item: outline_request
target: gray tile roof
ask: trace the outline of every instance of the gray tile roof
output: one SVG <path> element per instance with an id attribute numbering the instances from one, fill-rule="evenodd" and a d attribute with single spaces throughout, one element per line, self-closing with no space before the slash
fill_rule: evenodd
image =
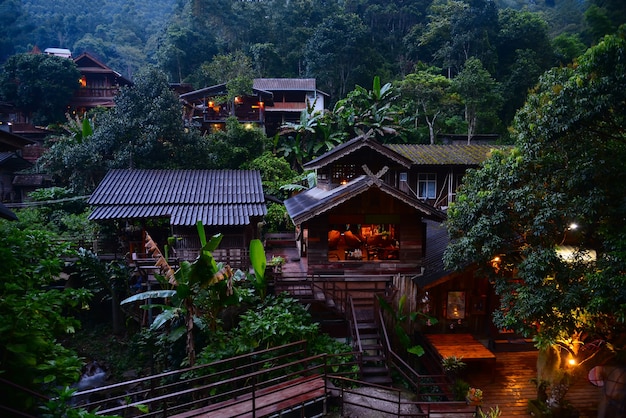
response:
<path id="1" fill-rule="evenodd" d="M 316 91 L 316 78 L 259 78 L 253 80 L 253 88 L 269 91 L 283 91 L 281 90 L 290 91 Z"/>
<path id="2" fill-rule="evenodd" d="M 425 144 L 387 144 L 385 146 L 406 158 L 412 161 L 413 165 L 466 165 L 473 166 L 481 164 L 485 160 L 486 160 L 493 149 L 503 148 L 503 146 L 488 144 L 471 144 L 467 145 L 463 144 L 437 145 Z"/>
<path id="3" fill-rule="evenodd" d="M 267 212 L 260 174 L 257 170 L 110 170 L 87 202 L 95 208 L 88 219 L 94 220 L 169 217 L 171 225 L 194 226 L 199 219 L 205 225 L 226 225 L 241 226 L 250 224 L 251 218 L 264 216 Z"/>
<path id="4" fill-rule="evenodd" d="M 378 181 L 370 176 L 362 175 L 345 184 L 329 190 L 325 190 L 315 187 L 304 192 L 298 194 L 288 199 L 284 202 L 288 213 L 295 224 L 299 224 L 326 212 L 331 209 L 374 187 L 378 187 L 381 191 L 394 197 L 419 210 L 425 218 L 443 221 L 446 217 L 444 213 L 430 205 L 414 198 L 382 182 Z"/>
<path id="5" fill-rule="evenodd" d="M 347 155 L 352 153 L 362 148 L 370 148 L 375 152 L 407 168 L 411 166 L 411 161 L 405 156 L 397 152 L 390 147 L 382 144 L 368 134 L 358 136 L 336 146 L 322 155 L 304 164 L 304 168 L 308 170 L 318 169 L 342 158 Z"/>

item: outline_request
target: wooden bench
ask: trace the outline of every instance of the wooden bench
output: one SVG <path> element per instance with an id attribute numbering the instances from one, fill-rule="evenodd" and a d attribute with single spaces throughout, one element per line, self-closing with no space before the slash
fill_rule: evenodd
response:
<path id="1" fill-rule="evenodd" d="M 215 418 L 252 417 L 264 417 L 316 401 L 325 401 L 326 395 L 326 385 L 323 377 L 318 375 L 300 377 L 257 390 L 238 397 L 172 416 L 176 418 L 208 417 Z"/>

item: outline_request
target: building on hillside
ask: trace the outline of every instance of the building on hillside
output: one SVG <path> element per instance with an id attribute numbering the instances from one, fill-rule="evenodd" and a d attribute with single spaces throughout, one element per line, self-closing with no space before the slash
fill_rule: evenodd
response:
<path id="1" fill-rule="evenodd" d="M 69 104 L 69 109 L 72 114 L 82 114 L 91 109 L 98 107 L 104 107 L 109 108 L 115 106 L 114 99 L 122 87 L 132 85 L 132 82 L 100 61 L 90 54 L 86 52 L 73 59 L 81 75 L 79 81 L 80 87 L 74 95 Z"/>
<path id="2" fill-rule="evenodd" d="M 305 111 L 323 113 L 329 98 L 328 94 L 317 89 L 315 78 L 307 78 L 303 79 L 295 78 L 262 78 L 254 80 L 254 86 L 259 89 L 273 93 L 273 104 L 266 106 L 265 111 L 265 128 L 266 134 L 270 137 L 275 135 L 286 122 L 298 123 L 302 112 Z"/>
<path id="3" fill-rule="evenodd" d="M 270 79 L 253 79 L 253 93 L 247 96 L 236 97 L 233 103 L 225 103 L 223 99 L 227 94 L 226 83 L 181 94 L 180 98 L 185 108 L 185 120 L 188 126 L 192 126 L 204 132 L 210 132 L 224 129 L 226 120 L 230 116 L 235 116 L 241 123 L 260 128 L 270 137 L 274 135 L 285 122 L 299 122 L 301 112 L 308 109 L 322 112 L 326 103 L 328 95 L 316 89 L 315 79 L 286 79 L 274 78 Z"/>
<path id="4" fill-rule="evenodd" d="M 31 151 L 39 145 L 36 141 L 15 134 L 11 132 L 12 124 L 2 124 L 0 127 L 0 202 L 9 203 L 19 203 L 23 201 L 30 190 L 30 188 L 23 186 L 20 181 L 21 172 L 32 168 L 36 160 L 30 159 L 32 155 Z"/>
<path id="5" fill-rule="evenodd" d="M 119 231 L 121 247 L 106 250 L 117 253 L 144 253 L 144 236 L 147 231 L 155 242 L 163 248 L 169 237 L 176 237 L 174 247 L 177 257 L 193 261 L 201 247 L 196 225 L 198 221 L 202 222 L 208 237 L 219 233 L 224 235 L 218 250 L 214 255 L 218 261 L 227 260 L 234 267 L 248 267 L 241 264 L 247 263 L 249 244 L 252 239 L 260 237 L 259 225 L 267 212 L 260 174 L 257 170 L 130 170 L 118 169 L 109 171 L 88 200 L 93 209 L 89 220 L 124 225 L 124 229 Z"/>

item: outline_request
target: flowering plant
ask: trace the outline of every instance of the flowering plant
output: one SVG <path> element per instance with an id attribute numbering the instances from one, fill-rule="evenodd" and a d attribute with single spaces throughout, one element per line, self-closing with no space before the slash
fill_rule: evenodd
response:
<path id="1" fill-rule="evenodd" d="M 483 393 L 481 389 L 470 387 L 466 395 L 467 400 L 470 402 L 476 403 L 477 402 L 481 402 L 483 398 Z"/>

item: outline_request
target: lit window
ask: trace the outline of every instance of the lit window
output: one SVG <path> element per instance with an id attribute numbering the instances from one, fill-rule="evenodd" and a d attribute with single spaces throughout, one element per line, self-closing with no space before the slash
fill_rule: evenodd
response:
<path id="1" fill-rule="evenodd" d="M 418 198 L 423 199 L 432 199 L 436 198 L 436 174 L 432 173 L 419 173 L 418 176 Z"/>
<path id="2" fill-rule="evenodd" d="M 333 183 L 345 184 L 356 176 L 356 164 L 337 164 L 332 167 L 332 177 Z"/>

